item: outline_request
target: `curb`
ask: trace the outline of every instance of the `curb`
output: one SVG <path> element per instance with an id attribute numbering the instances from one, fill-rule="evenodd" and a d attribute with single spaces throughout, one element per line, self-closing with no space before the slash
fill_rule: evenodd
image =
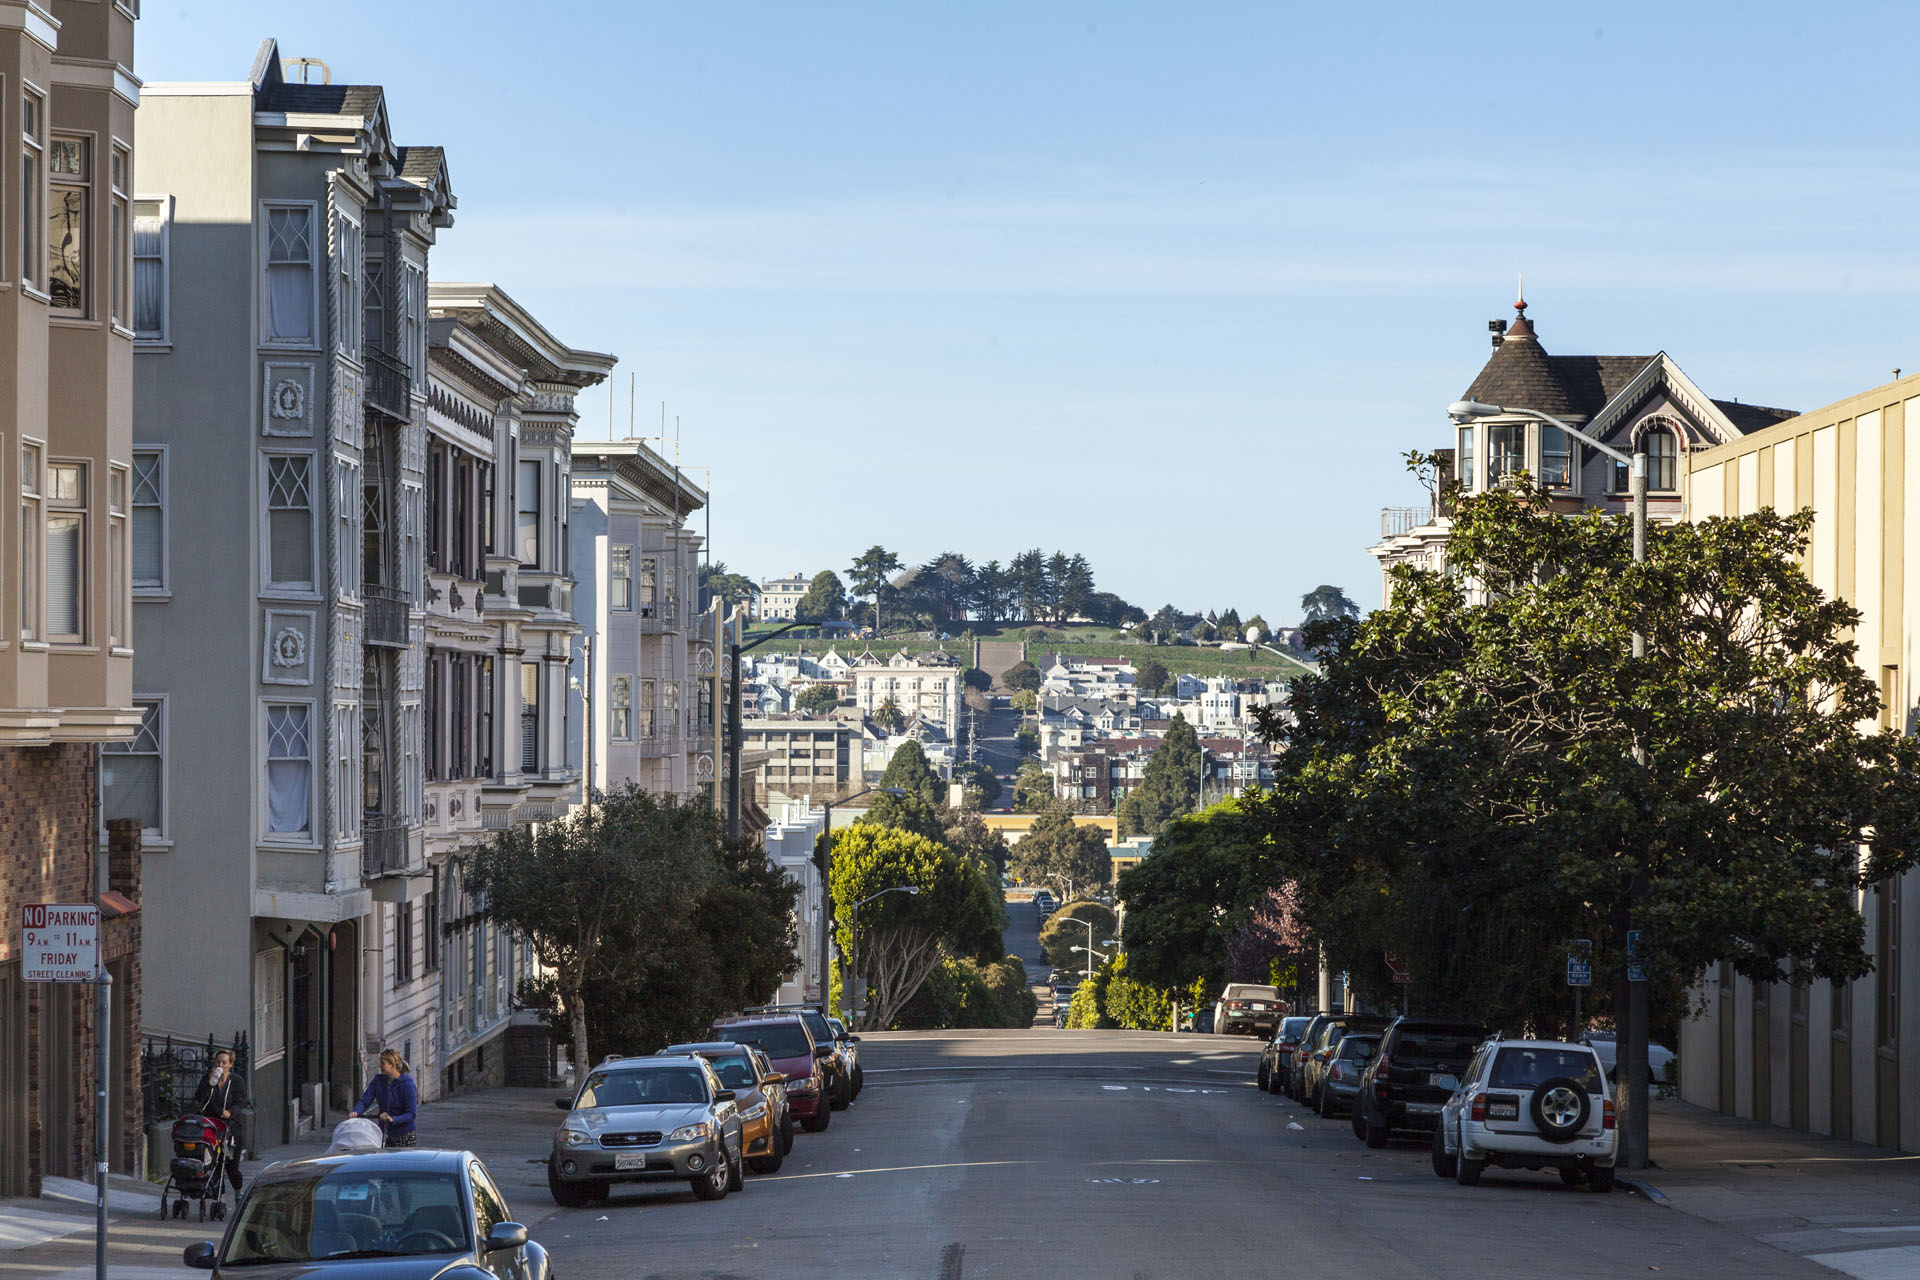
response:
<path id="1" fill-rule="evenodd" d="M 1666 1208 L 1672 1208 L 1672 1201 L 1653 1184 L 1637 1179 L 1630 1179 L 1616 1175 L 1617 1184 L 1642 1195 L 1651 1202 Z"/>

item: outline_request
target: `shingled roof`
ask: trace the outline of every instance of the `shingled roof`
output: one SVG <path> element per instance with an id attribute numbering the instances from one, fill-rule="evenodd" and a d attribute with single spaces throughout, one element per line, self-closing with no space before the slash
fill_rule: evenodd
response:
<path id="1" fill-rule="evenodd" d="M 340 115 L 366 118 L 374 115 L 383 97 L 382 86 L 287 83 L 283 81 L 270 86 L 262 109 L 287 113 Z"/>
<path id="2" fill-rule="evenodd" d="M 1601 410 L 1628 381 L 1648 364 L 1652 356 L 1550 356 L 1542 347 L 1521 302 L 1516 308 L 1518 315 L 1501 343 L 1465 393 L 1464 399 L 1502 406 L 1523 407 L 1555 415 L 1589 417 Z"/>
<path id="3" fill-rule="evenodd" d="M 423 184 L 433 181 L 444 165 L 444 148 L 437 146 L 410 146 L 399 148 L 399 175 L 406 180 Z"/>

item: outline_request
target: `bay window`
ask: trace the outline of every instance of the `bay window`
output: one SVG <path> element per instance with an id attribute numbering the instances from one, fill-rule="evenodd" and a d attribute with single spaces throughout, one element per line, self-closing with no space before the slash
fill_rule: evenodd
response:
<path id="1" fill-rule="evenodd" d="M 24 284 L 35 289 L 42 286 L 44 279 L 42 196 L 44 184 L 45 116 L 44 96 L 29 89 L 22 94 L 21 109 L 22 146 L 21 179 L 19 199 L 22 252 L 21 277 Z"/>
<path id="2" fill-rule="evenodd" d="M 267 498 L 267 583 L 270 588 L 309 591 L 315 590 L 313 542 L 312 455 L 270 455 L 265 458 Z"/>
<path id="3" fill-rule="evenodd" d="M 88 232 L 90 196 L 89 143 L 81 138 L 53 136 L 48 150 L 47 289 L 54 310 L 77 316 L 86 314 L 89 267 Z"/>
<path id="4" fill-rule="evenodd" d="M 1462 489 L 1471 492 L 1475 486 L 1475 474 L 1476 428 L 1466 424 L 1458 429 L 1458 448 L 1457 452 L 1458 468 L 1458 479 Z"/>
<path id="5" fill-rule="evenodd" d="M 310 707 L 304 704 L 268 704 L 266 711 L 266 801 L 268 833 L 280 835 L 305 835 L 311 831 L 311 788 L 312 776 Z"/>
<path id="6" fill-rule="evenodd" d="M 304 205 L 267 207 L 264 229 L 265 293 L 262 304 L 266 343 L 280 345 L 311 346 L 314 339 L 314 264 L 313 207 Z"/>
<path id="7" fill-rule="evenodd" d="M 1487 484 L 1492 486 L 1525 469 L 1525 453 L 1524 449 L 1525 429 L 1523 424 L 1495 424 L 1488 427 L 1488 451 Z"/>
<path id="8" fill-rule="evenodd" d="M 521 461 L 518 468 L 518 483 L 516 493 L 516 554 L 520 565 L 536 569 L 539 563 L 541 506 L 540 497 L 541 465 L 536 461 Z"/>
<path id="9" fill-rule="evenodd" d="M 40 640 L 42 632 L 42 603 L 41 586 L 44 563 L 42 556 L 44 522 L 42 460 L 42 448 L 36 443 L 23 443 L 20 452 L 21 493 L 19 562 L 21 571 L 20 594 L 21 638 L 27 640 Z"/>
<path id="10" fill-rule="evenodd" d="M 52 462 L 47 469 L 45 556 L 46 640 L 57 643 L 84 643 L 86 612 L 87 487 L 88 465 L 80 462 Z"/>
<path id="11" fill-rule="evenodd" d="M 1567 488 L 1572 486 L 1572 456 L 1570 438 L 1562 429 L 1544 423 L 1541 427 L 1541 457 L 1540 482 L 1548 487 Z"/>

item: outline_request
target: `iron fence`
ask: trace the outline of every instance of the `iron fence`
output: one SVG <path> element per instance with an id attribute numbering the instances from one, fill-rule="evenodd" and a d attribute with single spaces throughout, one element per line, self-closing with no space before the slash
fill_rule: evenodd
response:
<path id="1" fill-rule="evenodd" d="M 148 1122 L 174 1120 L 191 1109 L 194 1095 L 218 1052 L 229 1051 L 235 1055 L 235 1071 L 243 1080 L 250 1065 L 250 1047 L 246 1031 L 239 1031 L 228 1041 L 218 1041 L 210 1034 L 204 1042 L 177 1039 L 170 1035 L 142 1036 L 141 1059 L 141 1085 L 145 1115 Z"/>

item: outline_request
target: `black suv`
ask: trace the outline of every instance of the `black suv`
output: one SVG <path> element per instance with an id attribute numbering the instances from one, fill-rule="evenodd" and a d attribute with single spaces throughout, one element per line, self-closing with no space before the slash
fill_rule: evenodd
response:
<path id="1" fill-rule="evenodd" d="M 1372 1147 L 1384 1146 L 1394 1130 L 1431 1133 L 1438 1123 L 1442 1107 L 1457 1088 L 1477 1048 L 1491 1034 L 1485 1026 L 1474 1022 L 1421 1017 L 1399 1017 L 1387 1029 L 1361 1080 L 1352 1111 L 1354 1133 Z"/>

